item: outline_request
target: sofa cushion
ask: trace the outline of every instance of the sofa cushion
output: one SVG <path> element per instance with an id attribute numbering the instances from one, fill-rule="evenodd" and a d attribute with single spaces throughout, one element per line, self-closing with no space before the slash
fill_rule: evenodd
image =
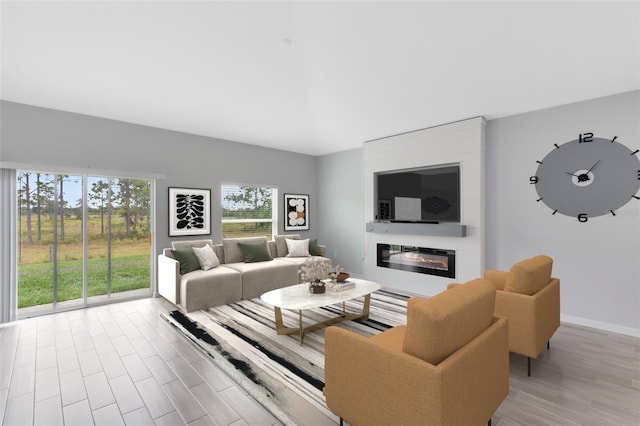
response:
<path id="1" fill-rule="evenodd" d="M 310 257 L 309 248 L 309 239 L 299 240 L 285 239 L 287 246 L 288 252 L 287 257 Z"/>
<path id="2" fill-rule="evenodd" d="M 287 256 L 288 252 L 288 248 L 287 246 L 286 239 L 299 240 L 301 235 L 297 234 L 288 234 L 286 235 L 278 235 L 274 237 L 276 243 L 277 251 L 277 257 L 283 257 Z"/>
<path id="3" fill-rule="evenodd" d="M 242 275 L 238 272 L 232 269 L 221 266 L 207 271 L 197 270 L 181 277 L 180 284 L 180 305 L 188 312 L 240 301 L 242 298 Z"/>
<path id="4" fill-rule="evenodd" d="M 268 248 L 267 241 L 257 241 L 255 242 L 238 242 L 238 246 L 243 254 L 245 264 L 246 263 L 250 263 L 257 262 L 268 261 L 272 260 Z"/>
<path id="5" fill-rule="evenodd" d="M 185 248 L 175 249 L 171 251 L 175 259 L 178 260 L 180 268 L 180 274 L 183 275 L 201 268 L 200 263 L 197 257 L 190 246 Z"/>
<path id="6" fill-rule="evenodd" d="M 514 264 L 507 276 L 504 288 L 505 291 L 529 295 L 533 295 L 548 284 L 551 278 L 551 274 L 553 261 L 549 256 L 539 255 Z"/>
<path id="7" fill-rule="evenodd" d="M 276 258 L 279 260 L 293 264 L 297 265 L 299 269 L 306 262 L 311 259 L 316 260 L 323 259 L 331 264 L 331 260 L 328 258 L 320 256 L 311 256 L 309 257 L 292 257 Z"/>
<path id="8" fill-rule="evenodd" d="M 225 264 L 241 262 L 245 262 L 244 255 L 238 245 L 239 242 L 245 243 L 258 242 L 264 241 L 266 244 L 267 240 L 266 237 L 246 237 L 242 238 L 233 238 L 223 239 L 222 243 L 224 252 L 224 262 Z"/>
<path id="9" fill-rule="evenodd" d="M 211 246 L 207 244 L 206 246 L 202 247 L 192 247 L 192 249 L 199 261 L 201 269 L 205 271 L 212 269 L 216 267 L 220 264 L 219 260 L 215 252 Z"/>
<path id="10" fill-rule="evenodd" d="M 267 262 L 241 263 L 226 264 L 226 267 L 236 270 L 242 274 L 242 298 L 246 300 L 259 297 L 264 293 L 271 290 L 299 283 L 298 274 L 298 267 L 294 264 L 282 259 L 277 258 Z"/>
<path id="11" fill-rule="evenodd" d="M 172 241 L 172 249 L 178 249 L 196 247 L 204 247 L 205 245 L 209 245 L 213 246 L 213 243 L 211 239 L 205 239 L 203 240 L 192 240 L 176 241 Z"/>
<path id="12" fill-rule="evenodd" d="M 310 239 L 309 244 L 309 252 L 311 256 L 322 256 L 322 253 L 318 245 L 317 239 Z"/>
<path id="13" fill-rule="evenodd" d="M 224 249 L 222 244 L 216 244 L 212 246 L 212 247 L 216 255 L 219 260 L 220 264 L 224 264 L 225 262 L 224 253 Z"/>
<path id="14" fill-rule="evenodd" d="M 486 329 L 492 322 L 495 303 L 496 289 L 489 281 L 477 279 L 464 284 L 447 290 L 427 299 L 419 298 L 410 298 L 407 309 L 407 321 L 403 351 L 430 363 L 436 365 L 470 341 Z"/>

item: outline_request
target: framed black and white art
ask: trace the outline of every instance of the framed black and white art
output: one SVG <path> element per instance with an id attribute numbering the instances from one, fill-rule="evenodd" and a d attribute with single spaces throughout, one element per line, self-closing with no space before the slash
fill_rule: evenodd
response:
<path id="1" fill-rule="evenodd" d="M 207 235 L 211 234 L 210 217 L 210 189 L 199 189 L 181 188 L 169 187 L 169 236 L 178 236 Z"/>
<path id="2" fill-rule="evenodd" d="M 302 194 L 284 194 L 285 216 L 285 225 L 284 227 L 285 231 L 290 231 L 309 230 L 309 196 Z"/>

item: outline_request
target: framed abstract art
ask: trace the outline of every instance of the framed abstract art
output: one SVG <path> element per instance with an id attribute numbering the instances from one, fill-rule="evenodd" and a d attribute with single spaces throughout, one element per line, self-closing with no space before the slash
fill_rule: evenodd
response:
<path id="1" fill-rule="evenodd" d="M 284 227 L 285 231 L 290 231 L 309 230 L 309 195 L 299 194 L 284 194 L 284 199 L 285 223 Z"/>
<path id="2" fill-rule="evenodd" d="M 210 217 L 210 189 L 194 189 L 169 187 L 169 236 L 178 236 L 207 235 L 211 234 Z"/>

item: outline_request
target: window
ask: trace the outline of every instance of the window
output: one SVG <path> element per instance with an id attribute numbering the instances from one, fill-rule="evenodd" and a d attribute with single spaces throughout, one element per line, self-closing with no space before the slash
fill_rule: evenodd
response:
<path id="1" fill-rule="evenodd" d="M 229 238 L 263 236 L 270 240 L 277 232 L 277 189 L 264 186 L 251 186 L 223 184 L 221 188 L 222 222 L 222 238 Z"/>
<path id="2" fill-rule="evenodd" d="M 17 178 L 18 212 L 17 216 L 18 252 L 18 309 L 21 317 L 62 308 L 79 307 L 94 303 L 103 303 L 110 300 L 150 294 L 151 274 L 151 199 L 153 181 L 146 179 L 48 173 L 35 171 L 18 171 Z"/>

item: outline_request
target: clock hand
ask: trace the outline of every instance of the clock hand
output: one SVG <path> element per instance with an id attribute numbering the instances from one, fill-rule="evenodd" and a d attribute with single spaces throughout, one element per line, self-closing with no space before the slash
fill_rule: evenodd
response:
<path id="1" fill-rule="evenodd" d="M 586 171 L 586 173 L 580 174 L 580 175 L 568 172 L 563 172 L 566 174 L 576 177 L 581 181 L 586 181 L 590 180 L 589 175 L 590 172 L 599 164 L 601 160 L 598 160 L 591 168 Z"/>
<path id="2" fill-rule="evenodd" d="M 591 172 L 600 162 L 602 160 L 598 160 L 590 169 L 588 169 L 587 173 Z"/>
<path id="3" fill-rule="evenodd" d="M 588 169 L 586 173 L 588 173 L 590 172 L 599 164 L 601 160 L 598 160 L 592 167 Z M 580 176 L 573 173 L 567 172 L 564 173 L 574 176 Z"/>

